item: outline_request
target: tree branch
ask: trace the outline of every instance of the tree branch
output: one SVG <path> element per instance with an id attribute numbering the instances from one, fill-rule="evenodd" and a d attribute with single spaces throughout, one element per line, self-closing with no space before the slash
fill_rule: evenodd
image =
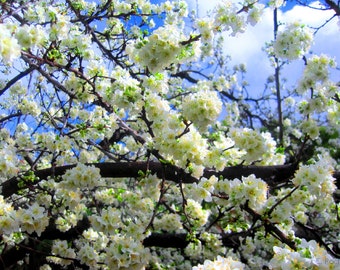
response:
<path id="1" fill-rule="evenodd" d="M 139 171 L 146 172 L 148 169 L 152 174 L 156 174 L 160 178 L 164 177 L 165 180 L 174 181 L 174 182 L 191 183 L 198 182 L 198 179 L 185 172 L 182 168 L 169 164 L 166 165 L 159 162 L 151 161 L 141 161 L 137 162 L 97 163 L 86 164 L 99 168 L 101 176 L 105 178 L 115 178 L 130 177 L 134 178 L 139 177 Z M 203 177 L 209 178 L 213 175 L 227 179 L 232 179 L 239 178 L 253 174 L 257 177 L 263 179 L 270 186 L 275 186 L 278 184 L 286 182 L 293 176 L 297 168 L 296 164 L 292 163 L 292 164 L 269 166 L 239 166 L 227 167 L 222 171 L 219 172 L 212 169 L 205 169 Z M 48 168 L 35 171 L 35 175 L 38 179 L 37 181 L 45 179 L 49 176 L 61 176 L 68 170 L 76 166 L 75 164 Z M 2 195 L 6 198 L 19 191 L 18 185 L 21 180 L 20 176 L 18 177 L 14 177 L 2 183 Z M 340 187 L 340 172 L 336 172 L 332 175 L 337 179 L 336 184 L 339 189 Z"/>
<path id="2" fill-rule="evenodd" d="M 337 16 L 340 16 L 340 6 L 333 1 L 331 0 L 325 0 L 325 3 L 334 11 Z"/>
<path id="3" fill-rule="evenodd" d="M 35 68 L 34 66 L 30 66 L 29 68 L 22 72 L 21 72 L 16 76 L 9 81 L 7 83 L 0 91 L 0 96 L 5 93 L 8 89 L 18 81 L 30 73 L 34 70 L 35 70 Z"/>

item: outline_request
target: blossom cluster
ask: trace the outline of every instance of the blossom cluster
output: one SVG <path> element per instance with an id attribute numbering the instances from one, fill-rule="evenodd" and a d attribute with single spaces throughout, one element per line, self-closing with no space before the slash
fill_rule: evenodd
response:
<path id="1" fill-rule="evenodd" d="M 312 32 L 308 30 L 307 26 L 301 24 L 297 22 L 287 25 L 284 31 L 279 32 L 274 43 L 273 47 L 275 56 L 279 57 L 285 60 L 292 60 L 297 59 L 303 56 L 309 49 L 313 41 L 313 37 Z"/>
<path id="2" fill-rule="evenodd" d="M 3 62 L 7 64 L 10 64 L 16 59 L 20 56 L 20 52 L 21 48 L 17 40 L 12 34 L 11 28 L 8 25 L 2 24 L 0 26 L 1 37 L 0 35 L 0 54 Z"/>
<path id="3" fill-rule="evenodd" d="M 190 192 L 190 197 L 194 199 L 199 202 L 203 201 L 204 199 L 207 203 L 208 202 L 212 201 L 212 197 L 211 194 L 213 193 L 214 189 L 214 185 L 216 184 L 217 180 L 216 176 L 212 176 L 208 179 L 202 177 L 199 183 L 195 183 L 189 188 L 188 186 L 188 192 Z"/>
<path id="4" fill-rule="evenodd" d="M 113 106 L 119 108 L 129 110 L 140 111 L 142 106 L 141 101 L 142 101 L 141 90 L 139 83 L 136 79 L 132 78 L 131 74 L 126 70 L 118 66 L 112 70 L 110 77 L 115 78 L 114 82 L 104 81 L 99 92 L 103 96 L 104 100 Z"/>
<path id="5" fill-rule="evenodd" d="M 196 200 L 188 199 L 187 202 L 187 204 L 185 208 L 185 211 L 189 219 L 189 223 L 193 225 L 192 226 L 196 227 L 200 227 L 204 225 L 205 225 L 208 220 L 209 215 L 209 211 L 202 209 L 202 205 L 195 201 Z"/>
<path id="6" fill-rule="evenodd" d="M 264 9 L 264 5 L 256 2 L 255 3 L 247 1 L 240 3 L 236 4 L 231 1 L 219 1 L 214 10 L 214 16 L 203 18 L 197 18 L 195 25 L 196 29 L 199 33 L 201 38 L 201 48 L 202 56 L 210 56 L 213 51 L 213 45 L 214 39 L 219 32 L 226 31 L 231 31 L 231 35 L 234 36 L 245 31 L 248 23 L 253 26 L 259 22 L 261 18 Z M 246 16 L 243 14 L 247 14 Z"/>
<path id="7" fill-rule="evenodd" d="M 46 40 L 46 36 L 45 32 L 41 26 L 31 26 L 23 25 L 22 27 L 18 28 L 15 35 L 16 39 L 17 39 L 20 46 L 27 49 L 35 46 L 39 46 L 41 47 Z"/>
<path id="8" fill-rule="evenodd" d="M 294 251 L 284 248 L 274 246 L 274 256 L 270 262 L 272 269 L 314 269 L 312 268 L 321 269 L 336 269 L 339 265 L 340 261 L 327 254 L 327 252 L 318 245 L 316 241 L 312 240 L 307 242 L 306 240 L 302 240 L 302 242 L 299 246 L 298 251 Z"/>
<path id="9" fill-rule="evenodd" d="M 215 139 L 212 143 L 208 152 L 205 159 L 205 165 L 208 167 L 214 168 L 219 171 L 222 171 L 226 166 L 231 165 L 237 165 L 243 162 L 243 158 L 245 151 L 234 147 L 234 141 L 229 137 L 224 137 L 221 133 L 217 133 Z"/>
<path id="10" fill-rule="evenodd" d="M 5 201 L 3 197 L 4 196 L 0 196 L 0 233 L 9 235 L 14 232 L 18 231 L 19 227 L 19 223 L 16 219 L 16 212 L 13 206 Z"/>
<path id="11" fill-rule="evenodd" d="M 109 269 L 115 269 L 113 268 L 124 269 L 142 269 L 148 261 L 150 256 L 148 248 L 144 248 L 142 244 L 131 237 L 116 235 L 112 237 L 112 241 L 110 245 L 106 249 L 106 258 L 105 262 Z"/>
<path id="12" fill-rule="evenodd" d="M 255 177 L 255 175 L 249 175 L 249 176 L 238 179 L 229 180 L 227 179 L 217 182 L 214 187 L 214 194 L 217 194 L 215 201 L 223 205 L 234 206 L 247 203 L 248 202 L 251 207 L 259 211 L 264 207 L 267 200 L 268 185 L 261 179 Z"/>
<path id="13" fill-rule="evenodd" d="M 1 24 L 0 29 L 1 34 L 0 39 L 0 55 L 3 62 L 8 65 L 12 65 L 13 61 L 17 59 L 20 56 L 21 50 L 25 50 L 29 49 L 33 47 L 42 47 L 47 38 L 44 29 L 40 26 L 33 26 L 25 25 L 19 26 L 9 23 Z"/>
<path id="14" fill-rule="evenodd" d="M 333 167 L 327 161 L 321 160 L 314 164 L 301 166 L 296 173 L 292 182 L 297 186 L 306 186 L 310 192 L 318 198 L 324 198 L 328 196 L 332 196 L 336 188 L 334 182 L 335 180 L 333 176 L 332 177 Z"/>
<path id="15" fill-rule="evenodd" d="M 276 152 L 276 143 L 273 139 L 269 133 L 259 133 L 258 131 L 246 128 L 242 129 L 238 128 L 235 128 L 230 131 L 230 136 L 235 143 L 235 147 L 245 151 L 242 157 L 244 161 L 248 163 L 257 162 L 261 162 L 264 164 L 282 164 L 284 161 L 284 155 Z"/>
<path id="16" fill-rule="evenodd" d="M 225 258 L 220 256 L 219 256 L 213 261 L 209 260 L 205 260 L 203 265 L 194 266 L 192 269 L 195 270 L 206 270 L 213 269 L 220 270 L 239 269 L 241 270 L 245 268 L 245 265 L 242 263 L 238 261 L 237 261 L 230 257 Z"/>
<path id="17" fill-rule="evenodd" d="M 130 55 L 133 60 L 147 67 L 151 73 L 156 73 L 169 66 L 170 64 L 178 62 L 180 52 L 186 48 L 181 45 L 181 42 L 185 40 L 184 36 L 180 33 L 178 28 L 172 25 L 168 25 L 159 28 L 152 33 L 152 35 L 136 44 L 134 50 L 132 50 Z"/>
<path id="18" fill-rule="evenodd" d="M 92 166 L 87 166 L 83 164 L 79 163 L 78 162 L 77 166 L 67 171 L 63 176 L 63 182 L 66 187 L 73 188 L 88 188 L 90 189 L 99 185 L 100 185 L 101 181 L 101 177 L 99 169 Z"/>
<path id="19" fill-rule="evenodd" d="M 231 1 L 224 1 L 222 4 L 222 2 L 216 7 L 216 11 L 215 20 L 214 24 L 220 26 L 221 30 L 227 30 L 231 29 L 233 35 L 236 35 L 237 33 L 241 33 L 245 31 L 245 25 L 246 27 L 245 21 L 243 17 L 238 15 L 237 13 L 238 9 L 238 7 L 234 5 Z"/>
<path id="20" fill-rule="evenodd" d="M 162 136 L 155 137 L 151 146 L 159 150 L 162 154 L 166 154 L 166 159 L 174 161 L 176 165 L 184 168 L 188 167 L 188 162 L 189 162 L 191 173 L 196 176 L 202 175 L 204 159 L 206 155 L 208 147 L 207 142 L 197 130 L 194 126 L 190 126 L 188 132 L 185 132 L 186 128 L 185 124 L 181 120 L 179 115 L 171 109 L 169 103 L 154 94 L 150 94 L 145 108 L 148 118 L 153 120 L 152 127 L 153 131 L 157 134 L 162 131 Z"/>
<path id="21" fill-rule="evenodd" d="M 189 14 L 187 1 L 162 1 L 156 4 L 146 0 L 81 1 L 27 1 L 22 5 L 1 1 L 3 5 L 0 28 L 0 71 L 4 78 L 0 79 L 0 180 L 3 193 L 0 197 L 1 260 L 7 261 L 6 252 L 21 249 L 23 243 L 30 249 L 37 239 L 46 245 L 42 269 L 63 268 L 80 266 L 91 269 L 240 269 L 266 267 L 270 269 L 315 268 L 336 269 L 338 262 L 327 253 L 328 243 L 336 245 L 339 232 L 339 213 L 333 172 L 338 164 L 330 157 L 338 148 L 338 134 L 336 129 L 325 147 L 315 148 L 308 140 L 322 141 L 323 129 L 319 127 L 321 119 L 338 128 L 340 124 L 339 88 L 330 78 L 330 70 L 336 66 L 334 59 L 324 55 L 307 58 L 305 69 L 294 94 L 305 95 L 299 105 L 303 118 L 300 125 L 287 117 L 284 121 L 284 135 L 291 133 L 282 143 L 287 145 L 286 155 L 298 159 L 306 153 L 310 165 L 303 165 L 304 156 L 295 172 L 288 176 L 284 185 L 275 182 L 275 175 L 261 179 L 262 166 L 285 164 L 285 156 L 278 147 L 268 108 L 263 108 L 264 115 L 257 115 L 267 124 L 264 130 L 255 121 L 251 124 L 243 113 L 252 109 L 247 103 L 247 83 L 243 78 L 246 72 L 246 65 L 229 66 L 230 61 L 223 53 L 223 32 L 234 35 L 244 32 L 247 25 L 255 25 L 261 17 L 264 5 L 248 0 L 236 4 L 231 1 L 221 1 L 208 17 L 197 18 L 195 12 Z M 312 42 L 312 35 L 306 26 L 294 22 L 279 33 L 272 47 L 272 54 L 285 64 L 306 54 Z M 301 240 L 296 226 L 312 228 L 320 236 L 319 243 Z M 181 248 L 148 247 L 153 238 L 175 236 L 172 243 L 164 240 L 161 245 L 173 245 Z M 46 228 L 71 237 L 44 241 Z M 34 252 L 18 256 L 25 267 Z M 120 166 L 117 174 L 110 172 L 111 161 Z M 132 166 L 145 165 L 147 169 L 132 173 Z M 254 103 L 259 105 L 271 103 L 263 96 Z M 272 0 L 268 6 L 279 7 L 284 1 Z M 292 96 L 284 100 L 293 108 Z M 314 148 L 313 154 L 308 154 L 304 147 Z M 318 118 L 328 109 L 328 118 Z M 303 145 L 295 144 L 295 140 L 306 140 Z M 226 177 L 229 171 L 239 176 Z"/>
<path id="22" fill-rule="evenodd" d="M 335 68 L 336 64 L 335 60 L 325 55 L 321 55 L 319 56 L 315 55 L 308 59 L 303 74 L 302 78 L 299 83 L 298 89 L 297 89 L 299 93 L 303 94 L 304 93 L 312 88 L 318 89 L 324 95 L 327 97 L 332 97 L 335 93 L 335 88 L 331 85 L 327 85 L 327 83 L 330 83 L 329 77 L 330 73 L 330 68 Z"/>
<path id="23" fill-rule="evenodd" d="M 45 208 L 40 206 L 36 203 L 34 203 L 27 209 L 21 209 L 17 211 L 17 215 L 20 217 L 19 220 L 20 225 L 22 230 L 30 234 L 31 234 L 36 231 L 37 235 L 40 235 L 44 231 L 49 224 L 49 219 L 47 215 L 46 210 Z"/>
<path id="24" fill-rule="evenodd" d="M 8 237 L 8 242 L 12 241 L 10 235 L 13 235 L 13 233 L 25 232 L 30 234 L 35 233 L 40 236 L 49 224 L 49 219 L 46 213 L 46 209 L 38 204 L 39 203 L 34 203 L 26 209 L 21 208 L 17 210 L 12 205 L 8 203 L 4 200 L 3 195 L 0 198 L 1 211 L 0 212 L 0 223 L 1 227 L 0 231 L 3 235 Z"/>
<path id="25" fill-rule="evenodd" d="M 325 55 L 316 56 L 315 55 L 308 59 L 304 70 L 303 75 L 298 84 L 297 91 L 299 94 L 304 95 L 304 99 L 299 103 L 300 112 L 305 115 L 312 115 L 316 113 L 322 113 L 326 112 L 327 116 L 331 123 L 336 127 L 339 123 L 337 115 L 338 115 L 338 111 L 339 103 L 334 101 L 333 98 L 339 95 L 339 88 L 336 83 L 330 80 L 330 71 L 336 67 L 335 60 Z M 309 124 L 302 123 L 303 130 L 313 139 L 318 138 L 318 128 L 316 122 L 309 120 Z M 312 132 L 308 131 L 312 129 Z"/>
<path id="26" fill-rule="evenodd" d="M 300 126 L 301 130 L 304 134 L 308 135 L 309 138 L 314 139 L 318 138 L 319 136 L 319 128 L 317 124 L 313 119 L 309 119 L 309 120 L 302 122 Z"/>
<path id="27" fill-rule="evenodd" d="M 203 44 L 204 45 L 202 50 L 205 55 L 210 54 L 208 53 L 212 52 L 212 44 L 214 36 L 214 32 L 215 32 L 213 29 L 214 25 L 212 20 L 209 18 L 201 18 L 196 21 L 196 25 L 197 29 L 201 36 L 201 41 Z"/>
<path id="28" fill-rule="evenodd" d="M 220 114 L 222 109 L 222 103 L 219 98 L 216 92 L 208 91 L 198 91 L 200 92 L 193 93 L 184 98 L 182 105 L 183 115 L 186 119 L 192 121 L 195 125 L 200 131 L 205 131 L 209 125 L 215 122 L 217 118 Z"/>
<path id="29" fill-rule="evenodd" d="M 18 168 L 19 160 L 17 156 L 15 154 L 16 148 L 10 145 L 3 145 L 5 146 L 0 145 L 0 178 L 1 182 L 8 177 L 12 177 L 16 175 L 19 171 Z"/>
<path id="30" fill-rule="evenodd" d="M 72 263 L 72 259 L 76 257 L 76 255 L 75 251 L 71 248 L 69 248 L 68 242 L 65 240 L 56 240 L 53 242 L 52 249 L 52 254 L 55 256 L 50 256 L 46 259 L 49 261 L 60 265 L 64 265 L 66 266 Z M 67 258 L 68 259 L 63 259 L 63 258 Z"/>
<path id="31" fill-rule="evenodd" d="M 247 128 L 243 129 L 235 129 L 231 130 L 230 135 L 230 137 L 234 140 L 236 148 L 237 147 L 245 150 L 246 152 L 244 155 L 244 160 L 249 163 L 256 161 L 261 160 L 262 155 L 266 152 L 264 141 L 264 139 L 261 135 L 261 134 L 253 130 Z"/>
<path id="32" fill-rule="evenodd" d="M 169 213 L 171 214 L 166 214 L 159 218 L 154 221 L 154 225 L 156 230 L 160 230 L 167 231 L 171 232 L 179 230 L 183 228 L 180 216 L 176 214 L 173 214 Z"/>

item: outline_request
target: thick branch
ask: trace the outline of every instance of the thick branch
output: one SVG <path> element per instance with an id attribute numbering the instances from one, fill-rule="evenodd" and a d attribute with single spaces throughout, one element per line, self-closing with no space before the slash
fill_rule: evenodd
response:
<path id="1" fill-rule="evenodd" d="M 142 161 L 137 162 L 97 163 L 86 164 L 89 165 L 94 166 L 100 169 L 100 173 L 103 178 L 118 178 L 127 177 L 134 178 L 139 177 L 140 170 L 144 172 L 148 171 L 152 174 L 156 174 L 159 178 L 163 178 L 170 181 L 186 183 L 192 183 L 197 182 L 200 180 L 185 172 L 182 168 L 169 164 L 163 164 L 159 162 L 149 161 L 151 162 Z M 209 178 L 214 175 L 226 179 L 232 179 L 239 178 L 253 174 L 257 177 L 263 179 L 270 186 L 275 186 L 278 184 L 286 182 L 293 177 L 297 167 L 293 162 L 292 164 L 269 166 L 241 166 L 226 167 L 223 171 L 218 171 L 211 169 L 205 169 L 202 177 Z M 49 177 L 62 176 L 67 170 L 76 166 L 75 164 L 38 170 L 34 172 L 39 181 Z M 2 194 L 5 198 L 10 196 L 19 191 L 18 185 L 20 181 L 20 177 L 14 177 L 2 183 Z M 340 189 L 340 172 L 334 172 L 333 176 L 336 180 L 337 189 Z"/>
<path id="2" fill-rule="evenodd" d="M 151 247 L 174 248 L 179 248 L 183 249 L 189 244 L 188 235 L 187 233 L 152 233 L 151 235 L 144 239 L 143 243 L 144 247 Z M 41 242 L 41 241 L 48 240 L 46 243 L 50 240 L 54 240 L 58 239 L 63 240 L 70 240 L 79 237 L 84 231 L 90 227 L 90 223 L 85 216 L 75 227 L 66 232 L 61 232 L 51 225 L 42 234 L 42 235 L 36 239 Z M 0 269 L 6 269 L 22 259 L 27 255 L 29 247 L 24 244 L 18 246 L 12 247 L 4 251 L 0 256 Z M 238 246 L 240 242 L 239 238 L 245 234 L 241 232 L 242 233 L 233 233 L 229 235 L 224 235 L 222 238 L 223 245 L 229 247 L 233 247 Z M 49 253 L 50 251 L 47 246 L 45 252 Z M 31 252 L 35 252 L 32 249 Z"/>
<path id="3" fill-rule="evenodd" d="M 100 169 L 100 173 L 102 177 L 107 178 L 117 178 L 128 177 L 135 178 L 139 176 L 139 172 L 141 171 L 145 172 L 149 170 L 152 174 L 156 173 L 158 177 L 162 178 L 164 176 L 166 180 L 174 181 L 178 182 L 181 180 L 186 183 L 191 183 L 196 182 L 199 180 L 184 172 L 184 170 L 178 167 L 171 165 L 165 165 L 158 162 L 119 162 L 117 163 L 104 163 L 88 164 L 96 167 Z M 72 168 L 77 165 L 65 165 L 67 166 L 54 167 L 46 169 L 40 170 L 35 171 L 35 176 L 41 180 L 46 179 L 50 176 L 60 176 L 64 174 L 67 170 Z M 21 177 L 15 177 L 10 179 L 2 184 L 2 194 L 4 197 L 8 197 L 15 193 L 19 190 L 18 185 Z"/>
<path id="4" fill-rule="evenodd" d="M 138 171 L 148 171 L 165 177 L 165 179 L 177 182 L 181 181 L 187 183 L 192 183 L 199 180 L 186 173 L 182 169 L 172 165 L 165 165 L 158 162 L 134 162 L 130 163 L 124 162 L 119 163 L 108 163 L 90 164 L 100 169 L 102 177 L 118 178 L 123 177 L 139 177 Z M 286 181 L 293 176 L 297 165 L 291 164 L 277 166 L 241 166 L 229 167 L 220 172 L 208 169 L 204 171 L 204 177 L 209 177 L 214 175 L 229 179 L 238 178 L 252 174 L 265 180 L 271 185 L 277 184 L 277 182 Z M 185 248 L 189 242 L 185 233 L 180 234 L 170 233 L 153 233 L 142 242 L 145 247 L 155 246 L 167 248 L 171 247 L 176 248 Z M 75 227 L 66 232 L 61 232 L 55 228 L 53 220 L 50 225 L 42 234 L 39 238 L 40 241 L 58 239 L 72 239 L 82 234 L 82 232 L 91 226 L 88 220 L 85 216 Z M 26 255 L 26 249 L 14 247 L 4 251 L 0 258 L 0 266 L 11 266 Z M 69 169 L 74 167 L 75 165 L 63 166 L 35 171 L 35 175 L 41 179 L 45 179 L 49 176 L 58 176 L 62 175 Z M 18 191 L 18 184 L 19 178 L 13 178 L 3 183 L 3 195 L 7 197 Z M 240 238 L 245 233 L 238 233 L 240 234 L 223 235 L 222 240 L 224 246 L 234 247 L 239 245 Z M 278 236 L 280 232 L 272 226 L 267 224 L 267 228 Z M 340 173 L 336 172 L 332 175 L 336 178 L 338 187 L 340 180 Z"/>
<path id="5" fill-rule="evenodd" d="M 333 9 L 333 10 L 337 16 L 340 16 L 340 6 L 333 1 L 331 0 L 325 0 L 326 4 L 332 9 Z"/>
<path id="6" fill-rule="evenodd" d="M 50 224 L 46 229 L 41 235 L 41 236 L 36 238 L 37 242 L 41 243 L 45 241 L 46 245 L 44 245 L 44 252 L 47 256 L 50 252 L 50 246 L 46 240 L 54 240 L 58 239 L 63 240 L 70 240 L 78 237 L 86 230 L 90 227 L 90 223 L 87 217 L 84 217 L 82 220 L 78 221 L 77 225 L 66 232 L 62 232 L 56 229 L 53 220 Z M 25 240 L 18 245 L 9 248 L 2 251 L 2 254 L 0 254 L 0 269 L 8 269 L 19 261 L 25 258 L 28 253 L 34 254 L 35 253 L 39 253 L 40 251 L 33 249 L 27 244 Z M 30 239 L 33 240 L 33 238 Z"/>
<path id="7" fill-rule="evenodd" d="M 145 172 L 149 170 L 151 174 L 155 174 L 159 177 L 170 181 L 186 183 L 193 183 L 198 181 L 198 179 L 185 172 L 182 168 L 169 164 L 165 165 L 159 162 L 118 162 L 116 163 L 100 163 L 88 164 L 96 167 L 100 169 L 101 176 L 105 178 L 115 178 L 130 177 L 135 178 L 139 176 L 139 171 Z M 274 186 L 280 183 L 287 181 L 293 176 L 296 169 L 296 164 L 286 164 L 288 165 L 268 166 L 240 166 L 228 167 L 219 172 L 211 169 L 205 169 L 203 176 L 207 178 L 211 177 L 213 175 L 227 179 L 241 178 L 243 176 L 247 176 L 254 174 L 258 177 L 266 181 L 270 186 Z M 63 175 L 67 170 L 77 166 L 75 165 L 65 165 L 67 166 L 54 167 L 35 171 L 35 176 L 42 180 L 50 176 L 54 177 Z M 19 191 L 18 185 L 20 181 L 20 177 L 14 177 L 2 183 L 2 195 L 6 198 Z M 337 184 L 339 188 L 340 173 L 335 173 L 334 176 L 337 177 Z"/>

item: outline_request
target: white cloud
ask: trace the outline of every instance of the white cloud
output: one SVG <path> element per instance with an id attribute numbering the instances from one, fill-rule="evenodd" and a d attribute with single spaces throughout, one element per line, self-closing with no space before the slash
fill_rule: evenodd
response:
<path id="1" fill-rule="evenodd" d="M 273 37 L 273 31 L 272 26 L 273 18 L 272 13 L 268 8 L 264 12 L 261 22 L 254 26 L 248 26 L 245 32 L 234 37 L 226 35 L 225 40 L 225 44 L 224 46 L 226 54 L 231 55 L 232 59 L 232 64 L 245 63 L 247 67 L 248 72 L 252 73 L 252 84 L 257 84 L 261 82 L 265 82 L 268 76 L 272 70 L 268 59 L 266 53 L 262 49 L 265 45 L 265 43 L 270 41 Z"/>
<path id="2" fill-rule="evenodd" d="M 193 10 L 198 11 L 198 16 L 201 17 L 205 16 L 207 13 L 207 12 L 212 10 L 217 4 L 221 0 L 187 0 L 189 7 L 189 9 Z"/>
<path id="3" fill-rule="evenodd" d="M 316 33 L 312 50 L 316 53 L 324 53 L 336 56 L 340 61 L 340 56 L 339 51 L 335 45 L 340 43 L 340 29 L 338 23 L 338 18 L 334 18 L 329 22 Z M 318 10 L 304 7 L 300 6 L 295 6 L 293 9 L 281 15 L 285 21 L 300 21 L 308 26 L 316 28 L 321 26 L 334 15 L 334 11 L 330 10 Z M 313 6 L 317 7 L 318 5 L 316 1 Z"/>
<path id="4" fill-rule="evenodd" d="M 224 47 L 227 54 L 232 56 L 232 64 L 242 63 L 246 63 L 248 70 L 248 77 L 251 84 L 254 88 L 262 88 L 267 78 L 273 71 L 265 54 L 262 50 L 266 43 L 273 39 L 273 10 L 266 8 L 260 22 L 255 27 L 248 26 L 246 32 L 235 37 L 226 35 Z M 337 59 L 340 65 L 340 50 L 338 49 L 340 42 L 340 32 L 337 18 L 335 18 L 316 33 L 314 43 L 311 49 L 312 53 L 319 54 L 324 53 Z M 334 11 L 330 10 L 318 10 L 295 5 L 293 8 L 285 12 L 278 12 L 278 18 L 280 22 L 285 23 L 298 21 L 312 27 L 318 27 L 325 23 L 330 18 L 334 15 Z M 218 0 L 189 0 L 189 8 L 195 9 L 198 4 L 199 17 L 203 17 L 206 12 L 213 9 Z M 300 63 L 295 63 L 286 68 L 285 73 L 289 80 L 290 84 L 294 84 L 302 72 L 303 64 L 301 60 Z M 313 6 L 317 7 L 319 2 L 314 2 Z"/>
<path id="5" fill-rule="evenodd" d="M 310 5 L 314 8 L 307 8 L 303 6 L 295 6 L 290 10 L 286 12 L 285 11 L 284 18 L 288 21 L 300 21 L 310 26 L 314 26 L 315 27 L 321 24 L 334 15 L 334 12 L 330 10 L 317 10 L 317 8 L 320 8 L 319 3 L 320 2 L 315 2 Z"/>

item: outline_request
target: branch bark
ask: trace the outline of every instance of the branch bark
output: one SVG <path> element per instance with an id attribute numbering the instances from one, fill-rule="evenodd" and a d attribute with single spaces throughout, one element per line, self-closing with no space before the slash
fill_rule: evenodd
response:
<path id="1" fill-rule="evenodd" d="M 152 161 L 142 161 L 138 162 L 128 162 L 106 163 L 94 163 L 86 164 L 99 168 L 102 178 L 118 178 L 127 177 L 134 178 L 139 177 L 139 172 L 141 171 L 145 172 L 149 170 L 151 174 L 155 174 L 159 177 L 164 178 L 169 181 L 173 181 L 179 183 L 194 183 L 200 180 L 187 173 L 183 169 L 173 165 Z M 222 171 L 218 171 L 211 169 L 204 169 L 203 177 L 209 178 L 214 175 L 217 177 L 221 177 L 224 179 L 232 179 L 239 178 L 253 174 L 257 177 L 262 179 L 267 182 L 268 185 L 272 187 L 285 182 L 292 178 L 297 168 L 297 164 L 291 163 L 291 164 L 271 166 L 240 166 L 227 167 Z M 63 175 L 68 170 L 76 166 L 77 165 L 64 165 L 66 166 L 53 167 L 35 171 L 34 174 L 38 179 L 37 181 L 45 179 L 50 176 L 54 177 Z M 6 199 L 19 191 L 18 185 L 21 180 L 21 177 L 14 177 L 2 183 L 2 194 Z M 340 172 L 334 172 L 333 176 L 337 179 L 336 184 L 339 190 L 340 186 Z"/>
<path id="2" fill-rule="evenodd" d="M 340 10 L 339 1 L 338 4 L 331 0 L 325 0 L 325 2 L 332 10 L 333 8 L 333 10 L 337 16 L 340 16 Z"/>
<path id="3" fill-rule="evenodd" d="M 144 247 L 178 248 L 183 249 L 189 244 L 188 235 L 187 233 L 153 233 L 144 239 L 143 243 Z M 43 232 L 41 236 L 36 239 L 39 242 L 45 241 L 47 243 L 45 240 L 54 240 L 58 239 L 63 240 L 69 240 L 74 239 L 83 233 L 87 229 L 90 227 L 89 220 L 85 216 L 75 227 L 66 232 L 62 232 L 56 229 L 52 224 Z M 19 261 L 25 258 L 25 256 L 29 253 L 33 254 L 35 251 L 30 248 L 24 241 L 18 245 L 11 247 L 3 251 L 0 257 L 0 269 L 8 269 Z M 237 247 L 240 243 L 239 237 L 244 236 L 245 232 L 235 233 L 222 236 L 223 245 L 229 247 Z M 49 248 L 46 244 L 44 251 L 47 254 L 51 252 Z"/>
<path id="4" fill-rule="evenodd" d="M 165 165 L 159 162 L 134 162 L 130 163 L 126 162 L 87 164 L 99 168 L 101 173 L 102 177 L 116 178 L 125 177 L 139 177 L 139 171 L 147 172 L 147 170 L 158 175 L 160 177 L 164 176 L 166 180 L 185 183 L 190 183 L 197 182 L 198 180 L 180 168 L 173 165 Z M 286 164 L 288 165 L 270 166 L 240 166 L 228 167 L 219 172 L 209 169 L 205 170 L 203 176 L 207 178 L 213 175 L 229 179 L 239 178 L 253 174 L 263 179 L 270 185 L 275 185 L 281 182 L 288 181 L 293 175 L 298 166 L 295 164 Z M 175 233 L 153 233 L 143 240 L 143 246 L 148 247 L 153 246 L 167 248 L 183 248 L 187 246 L 189 242 L 186 233 L 177 234 Z M 62 232 L 56 229 L 53 220 L 51 222 L 48 228 L 37 238 L 39 241 L 59 239 L 65 239 L 70 240 L 82 234 L 82 232 L 90 227 L 89 221 L 86 216 L 74 227 L 66 232 Z M 12 247 L 3 251 L 0 257 L 0 269 L 6 269 L 25 257 L 28 251 L 25 249 L 26 245 Z M 35 171 L 35 175 L 41 179 L 45 179 L 49 176 L 61 176 L 68 170 L 77 165 L 68 165 Z M 15 177 L 10 179 L 2 184 L 4 197 L 8 197 L 19 191 L 18 184 L 21 178 Z M 241 238 L 246 232 L 236 234 L 222 235 L 222 241 L 225 246 L 232 247 L 238 247 Z M 340 172 L 334 172 L 333 176 L 336 178 L 338 189 L 340 181 Z M 270 226 L 270 230 L 274 229 Z"/>

